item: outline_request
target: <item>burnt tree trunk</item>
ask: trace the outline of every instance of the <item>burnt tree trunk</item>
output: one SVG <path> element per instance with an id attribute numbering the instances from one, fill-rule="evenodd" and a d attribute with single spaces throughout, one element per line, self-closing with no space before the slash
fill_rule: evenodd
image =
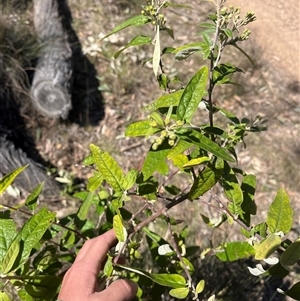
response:
<path id="1" fill-rule="evenodd" d="M 59 0 L 34 0 L 34 24 L 37 35 L 42 43 L 42 50 L 36 67 L 36 71 L 32 82 L 31 93 L 33 103 L 37 110 L 46 116 L 54 118 L 62 117 L 63 119 L 67 118 L 69 112 L 72 106 L 71 99 L 72 73 L 73 73 L 72 60 L 72 51 L 68 41 L 68 33 L 64 25 L 64 17 L 63 10 L 66 5 L 65 1 Z"/>

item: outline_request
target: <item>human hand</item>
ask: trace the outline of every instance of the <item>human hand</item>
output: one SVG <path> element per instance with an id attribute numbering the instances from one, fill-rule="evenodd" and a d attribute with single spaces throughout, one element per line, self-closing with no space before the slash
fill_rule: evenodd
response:
<path id="1" fill-rule="evenodd" d="M 99 272 L 109 250 L 116 242 L 116 237 L 114 231 L 110 230 L 102 235 L 85 242 L 82 248 L 79 252 L 73 264 L 64 277 L 58 299 L 62 301 L 128 301 L 133 299 L 137 291 L 137 286 L 134 282 L 127 280 L 118 280 L 114 282 L 107 288 L 100 292 L 97 281 Z"/>

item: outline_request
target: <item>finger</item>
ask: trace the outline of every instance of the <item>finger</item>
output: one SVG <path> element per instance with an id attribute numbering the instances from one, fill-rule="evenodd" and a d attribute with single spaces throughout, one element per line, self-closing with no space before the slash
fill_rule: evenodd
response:
<path id="1" fill-rule="evenodd" d="M 125 301 L 129 301 L 133 299 L 137 292 L 138 287 L 136 283 L 132 281 L 121 279 L 123 280 L 118 280 L 112 283 L 108 288 L 103 291 L 99 293 L 95 293 L 91 299 L 91 300 L 96 301 L 104 300 Z"/>
<path id="2" fill-rule="evenodd" d="M 104 258 L 107 253 L 111 247 L 115 245 L 116 241 L 116 237 L 113 229 L 95 238 L 89 240 L 85 242 L 83 246 L 79 252 L 74 262 L 75 263 L 83 259 L 86 255 L 93 258 L 99 258 L 100 254 L 105 255 L 100 258 Z"/>

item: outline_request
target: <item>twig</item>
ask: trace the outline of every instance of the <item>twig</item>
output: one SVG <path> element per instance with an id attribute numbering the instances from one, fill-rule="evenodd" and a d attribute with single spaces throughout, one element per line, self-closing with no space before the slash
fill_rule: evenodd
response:
<path id="1" fill-rule="evenodd" d="M 172 243 L 172 247 L 174 248 L 178 258 L 182 264 L 184 270 L 189 282 L 189 288 L 192 288 L 193 292 L 197 291 L 194 285 L 193 282 L 191 275 L 186 266 L 181 255 L 181 253 L 179 249 L 176 241 L 173 234 L 171 226 L 170 219 L 167 213 L 166 212 L 168 228 L 171 237 Z M 195 299 L 193 299 L 199 301 L 198 297 Z"/>

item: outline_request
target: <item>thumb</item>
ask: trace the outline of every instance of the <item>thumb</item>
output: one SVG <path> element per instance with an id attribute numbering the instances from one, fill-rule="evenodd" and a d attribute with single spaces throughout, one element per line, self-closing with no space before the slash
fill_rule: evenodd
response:
<path id="1" fill-rule="evenodd" d="M 136 283 L 132 281 L 121 279 L 123 280 L 118 280 L 112 283 L 108 288 L 103 291 L 99 293 L 95 293 L 93 300 L 98 301 L 106 300 L 121 301 L 128 301 L 132 300 L 135 296 L 137 292 L 138 287 Z"/>

